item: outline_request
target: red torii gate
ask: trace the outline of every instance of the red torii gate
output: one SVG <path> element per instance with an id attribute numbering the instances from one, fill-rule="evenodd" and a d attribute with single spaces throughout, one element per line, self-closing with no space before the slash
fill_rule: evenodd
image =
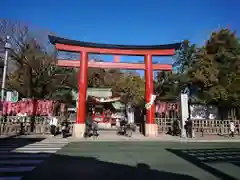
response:
<path id="1" fill-rule="evenodd" d="M 67 39 L 53 36 L 49 36 L 50 42 L 55 45 L 56 49 L 60 51 L 73 52 L 79 52 L 80 56 L 80 60 L 63 60 L 61 59 L 57 60 L 57 65 L 65 67 L 80 67 L 78 83 L 79 91 L 78 103 L 77 116 L 76 124 L 74 125 L 73 136 L 78 137 L 82 137 L 85 130 L 86 110 L 86 100 L 88 67 L 103 68 L 135 69 L 140 70 L 145 70 L 145 94 L 146 102 L 149 102 L 153 93 L 153 70 L 172 70 L 172 65 L 166 64 L 152 64 L 152 56 L 172 56 L 175 54 L 175 50 L 180 47 L 181 43 L 170 44 L 164 45 L 138 46 L 134 45 L 119 45 L 105 44 L 85 42 Z M 146 126 L 145 131 L 147 136 L 157 136 L 157 126 L 154 121 L 154 106 L 152 106 L 147 110 L 146 117 Z M 88 53 L 110 54 L 117 55 L 114 62 L 96 62 L 88 61 Z M 144 56 L 145 63 L 121 63 L 118 55 L 135 55 Z"/>

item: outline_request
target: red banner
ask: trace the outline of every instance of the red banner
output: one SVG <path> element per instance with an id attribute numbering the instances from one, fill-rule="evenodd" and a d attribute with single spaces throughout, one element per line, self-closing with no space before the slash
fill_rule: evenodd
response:
<path id="1" fill-rule="evenodd" d="M 163 102 L 157 102 L 156 105 L 156 112 L 161 113 L 168 113 L 168 111 L 170 111 L 179 112 L 180 108 L 180 104 L 179 103 Z"/>
<path id="2" fill-rule="evenodd" d="M 26 100 L 22 100 L 15 103 L 11 102 L 4 102 L 2 103 L 2 107 L 1 114 L 4 115 L 10 115 L 14 116 L 18 114 L 18 113 L 25 114 L 28 116 L 36 115 L 43 116 L 53 115 L 56 103 L 56 101 L 50 100 L 33 100 L 30 99 Z M 65 104 L 62 103 L 61 106 L 60 110 L 62 113 L 65 109 Z"/>

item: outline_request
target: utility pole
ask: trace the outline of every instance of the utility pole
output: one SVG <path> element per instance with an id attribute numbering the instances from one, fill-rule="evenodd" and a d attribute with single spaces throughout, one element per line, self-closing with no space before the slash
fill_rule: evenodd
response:
<path id="1" fill-rule="evenodd" d="M 9 41 L 10 37 L 8 35 L 6 38 L 5 47 L 5 51 L 4 66 L 2 79 L 1 94 L 1 101 L 2 103 L 5 99 L 4 100 L 5 89 L 5 85 L 7 72 L 8 60 L 9 50 L 11 47 Z"/>

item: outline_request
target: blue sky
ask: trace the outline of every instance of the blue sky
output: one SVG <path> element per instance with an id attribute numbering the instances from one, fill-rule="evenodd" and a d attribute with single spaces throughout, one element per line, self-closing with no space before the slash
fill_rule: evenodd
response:
<path id="1" fill-rule="evenodd" d="M 108 43 L 117 44 L 161 44 L 178 42 L 187 39 L 194 43 L 201 45 L 208 38 L 210 33 L 220 27 L 229 27 L 240 32 L 240 13 L 239 9 L 240 5 L 240 0 L 205 0 L 197 1 L 183 0 L 179 1 L 175 0 L 123 0 L 119 1 L 107 0 L 47 0 L 36 1 L 30 0 L 1 0 L 1 6 L 0 17 L 16 20 L 20 20 L 31 25 L 54 32 L 59 36 L 67 37 L 73 39 L 87 41 Z M 168 58 L 161 58 L 161 62 L 169 62 Z M 129 61 L 129 58 L 123 57 L 122 60 Z M 136 60 L 142 60 L 142 58 Z"/>

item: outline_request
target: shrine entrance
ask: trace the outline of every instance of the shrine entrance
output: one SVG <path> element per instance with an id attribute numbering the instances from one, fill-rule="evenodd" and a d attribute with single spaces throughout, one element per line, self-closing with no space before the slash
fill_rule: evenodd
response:
<path id="1" fill-rule="evenodd" d="M 146 102 L 151 104 L 149 105 L 146 112 L 145 135 L 148 136 L 156 136 L 158 132 L 157 131 L 157 124 L 155 124 L 154 111 L 154 104 L 151 99 L 153 92 L 154 88 L 153 79 L 153 70 L 161 70 L 172 71 L 172 65 L 168 64 L 152 64 L 152 56 L 171 56 L 175 55 L 175 50 L 180 47 L 181 43 L 170 44 L 164 45 L 138 46 L 128 45 L 119 45 L 105 44 L 93 43 L 71 40 L 63 38 L 53 36 L 49 36 L 50 42 L 55 46 L 58 51 L 75 52 L 79 53 L 80 59 L 78 60 L 61 59 L 57 60 L 57 65 L 64 67 L 76 67 L 80 68 L 78 82 L 79 91 L 77 115 L 77 119 L 73 129 L 73 137 L 82 137 L 85 130 L 86 110 L 86 102 L 88 75 L 88 67 L 103 68 L 112 68 L 138 70 L 145 70 L 145 96 Z M 88 53 L 106 54 L 115 55 L 115 62 L 94 62 L 88 60 Z M 144 56 L 144 63 L 120 63 L 120 57 L 122 55 Z"/>

